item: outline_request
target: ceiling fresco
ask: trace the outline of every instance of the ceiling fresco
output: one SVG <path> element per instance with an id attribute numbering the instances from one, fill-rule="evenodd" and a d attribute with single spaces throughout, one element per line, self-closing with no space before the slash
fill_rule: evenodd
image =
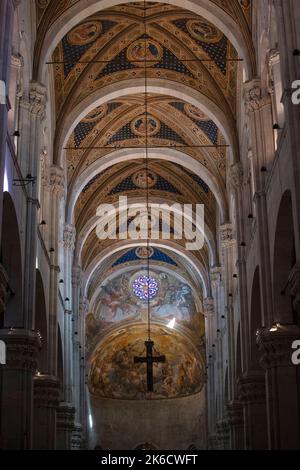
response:
<path id="1" fill-rule="evenodd" d="M 109 203 L 117 203 L 118 197 L 126 195 L 129 199 L 133 199 L 141 197 L 146 197 L 146 188 L 147 184 L 145 162 L 144 160 L 136 160 L 133 162 L 128 162 L 117 164 L 95 176 L 83 189 L 77 200 L 75 208 L 75 219 L 78 232 L 82 229 L 89 220 L 95 216 L 100 200 Z M 167 162 L 151 160 L 148 165 L 148 177 L 149 193 L 150 197 L 157 197 L 183 204 L 187 201 L 194 204 L 202 202 L 205 206 L 205 219 L 207 224 L 213 229 L 215 221 L 216 211 L 214 196 L 204 181 L 196 175 L 186 170 L 181 166 Z"/>
<path id="2" fill-rule="evenodd" d="M 142 327 L 134 326 L 109 337 L 95 350 L 90 361 L 89 386 L 90 392 L 94 395 L 102 397 L 124 399 L 151 399 L 176 398 L 194 394 L 201 390 L 205 382 L 205 369 L 203 356 L 200 350 L 195 349 L 187 338 L 177 332 L 171 332 L 159 326 L 153 326 L 152 336 L 155 344 L 155 355 L 166 355 L 166 363 L 154 364 L 154 393 L 147 392 L 146 381 L 146 364 L 134 364 L 134 356 L 145 356 L 145 347 L 144 342 L 147 335 Z"/>
<path id="3" fill-rule="evenodd" d="M 101 163 L 101 158 L 117 149 L 137 147 L 143 149 L 147 138 L 148 147 L 160 148 L 169 147 L 177 149 L 193 157 L 212 173 L 221 182 L 225 180 L 226 172 L 226 141 L 214 122 L 210 119 L 199 109 L 185 102 L 158 95 L 148 94 L 147 99 L 147 113 L 145 113 L 145 95 L 134 95 L 122 101 L 112 102 L 97 108 L 87 115 L 75 128 L 66 146 L 67 150 L 67 164 L 69 185 L 72 187 L 77 177 L 88 167 L 97 160 Z"/>
<path id="4" fill-rule="evenodd" d="M 115 82 L 144 77 L 145 58 L 149 61 L 147 65 L 147 78 L 164 78 L 185 84 L 204 93 L 217 103 L 225 100 L 233 111 L 235 106 L 235 90 L 236 62 L 228 62 L 228 59 L 237 59 L 234 48 L 220 30 L 203 18 L 182 9 L 169 5 L 159 4 L 146 10 L 147 14 L 146 28 L 144 22 L 144 10 L 128 4 L 104 10 L 88 18 L 71 30 L 62 40 L 53 54 L 56 88 L 56 106 L 58 113 L 67 112 L 66 99 L 71 97 L 72 104 L 77 103 L 93 91 Z M 81 83 L 75 89 L 74 82 Z M 227 109 L 224 102 L 223 109 Z"/>
<path id="5" fill-rule="evenodd" d="M 151 309 L 151 315 L 154 321 L 158 320 L 168 323 L 175 318 L 179 324 L 196 332 L 199 330 L 199 316 L 194 301 L 191 287 L 177 277 L 165 272 L 158 270 L 153 264 L 148 275 L 147 264 L 144 260 L 144 266 L 141 262 L 139 269 L 132 272 L 127 272 L 108 281 L 102 284 L 95 305 L 95 310 L 93 316 L 88 318 L 87 326 L 88 338 L 90 338 L 118 322 L 132 320 L 146 322 L 148 313 L 148 298 L 149 298 Z M 149 285 L 149 296 L 147 290 Z"/>

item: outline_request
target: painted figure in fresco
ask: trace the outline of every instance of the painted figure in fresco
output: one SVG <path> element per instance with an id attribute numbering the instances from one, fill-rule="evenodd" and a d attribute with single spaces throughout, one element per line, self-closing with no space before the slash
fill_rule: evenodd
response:
<path id="1" fill-rule="evenodd" d="M 143 340 L 140 339 L 128 344 L 121 343 L 116 349 L 113 345 L 110 351 L 103 356 L 97 356 L 91 361 L 90 378 L 89 382 L 91 392 L 100 396 L 107 397 L 132 399 L 145 398 L 146 390 L 146 381 L 140 379 L 145 377 L 145 366 L 134 364 L 134 356 L 142 354 L 144 349 Z M 201 385 L 201 374 L 199 366 L 196 359 L 189 353 L 183 356 L 181 352 L 177 347 L 177 343 L 171 343 L 158 347 L 156 352 L 160 355 L 162 347 L 166 353 L 167 363 L 155 364 L 154 369 L 155 397 L 169 397 L 184 396 L 190 393 L 196 393 Z"/>
<path id="2" fill-rule="evenodd" d="M 138 118 L 134 124 L 134 129 L 138 135 L 145 136 L 147 133 L 149 136 L 154 134 L 158 128 L 156 120 L 150 117 L 143 116 L 139 118 Z M 149 182 L 151 183 L 151 178 Z"/>
<path id="3" fill-rule="evenodd" d="M 69 34 L 68 39 L 70 44 L 75 45 L 84 45 L 88 44 L 96 39 L 100 34 L 102 28 L 101 23 L 95 22 L 88 22 L 78 26 L 73 30 Z"/>
<path id="4" fill-rule="evenodd" d="M 136 186 L 143 189 L 148 187 L 150 188 L 154 186 L 156 182 L 156 178 L 154 174 L 150 173 L 145 170 L 143 170 L 138 172 L 134 175 L 134 179 L 133 181 Z M 144 128 L 144 124 L 142 128 L 143 130 Z M 146 246 L 145 248 L 144 246 L 145 250 L 147 250 Z M 141 126 L 140 129 L 138 130 L 141 130 Z"/>

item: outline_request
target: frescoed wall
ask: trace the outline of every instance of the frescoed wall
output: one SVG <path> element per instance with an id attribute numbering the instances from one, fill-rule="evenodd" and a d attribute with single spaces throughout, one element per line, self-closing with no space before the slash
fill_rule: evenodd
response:
<path id="1" fill-rule="evenodd" d="M 152 339 L 154 343 L 154 356 L 165 355 L 166 359 L 165 363 L 157 363 L 153 365 L 154 385 L 154 393 L 147 393 L 146 364 L 135 364 L 134 357 L 145 357 L 146 352 L 145 347 L 146 333 L 142 325 L 124 329 L 122 334 L 110 337 L 97 348 L 90 361 L 89 388 L 92 395 L 109 398 L 128 399 L 146 399 L 173 398 L 191 395 L 198 392 L 202 389 L 205 379 L 205 369 L 203 359 L 197 350 L 183 337 L 173 331 L 169 332 L 162 328 L 152 327 Z"/>
<path id="2" fill-rule="evenodd" d="M 157 269 L 151 269 L 150 273 L 143 269 L 125 273 L 103 284 L 98 297 L 97 306 L 94 312 L 87 315 L 86 324 L 87 344 L 93 345 L 93 338 L 118 322 L 127 321 L 133 321 L 146 322 L 148 311 L 148 296 L 152 321 L 162 321 L 167 324 L 172 321 L 195 332 L 201 337 L 204 333 L 204 324 L 203 315 L 197 312 L 191 287 L 175 276 L 165 272 L 161 272 Z"/>

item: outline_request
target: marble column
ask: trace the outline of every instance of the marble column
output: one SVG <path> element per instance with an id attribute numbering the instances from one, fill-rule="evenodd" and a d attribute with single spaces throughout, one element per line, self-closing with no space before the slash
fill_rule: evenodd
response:
<path id="1" fill-rule="evenodd" d="M 207 366 L 208 368 L 207 373 L 208 379 L 207 383 L 208 421 L 208 429 L 209 439 L 211 442 L 212 436 L 216 435 L 216 408 L 215 404 L 216 400 L 215 377 L 215 359 L 216 361 L 215 348 L 211 347 L 214 343 L 216 338 L 216 318 L 214 306 L 214 302 L 213 298 L 206 298 L 203 302 L 203 307 L 205 319 L 206 341 Z"/>
<path id="2" fill-rule="evenodd" d="M 34 376 L 34 435 L 33 448 L 36 450 L 54 450 L 56 447 L 56 410 L 59 403 L 60 385 L 57 377 L 43 374 L 39 374 Z"/>
<path id="3" fill-rule="evenodd" d="M 300 233 L 300 193 L 299 189 L 300 173 L 300 105 L 295 105 L 292 100 L 292 94 L 295 90 L 292 89 L 292 85 L 295 80 L 299 80 L 300 76 L 300 61 L 299 56 L 294 56 L 293 51 L 300 48 L 299 19 L 299 0 L 274 0 L 274 4 L 276 16 L 278 36 L 279 37 L 278 46 L 280 57 L 281 72 L 283 93 L 282 100 L 284 107 L 286 122 L 285 128 L 287 133 L 290 149 L 290 163 L 293 169 L 294 186 L 296 189 L 294 196 L 295 205 L 294 210 L 294 223 L 295 233 Z M 299 259 L 300 253 L 299 241 L 296 240 L 297 259 Z"/>
<path id="4" fill-rule="evenodd" d="M 244 437 L 244 425 L 243 408 L 243 404 L 236 400 L 228 402 L 227 406 L 228 414 L 228 422 L 230 433 L 230 443 L 229 445 L 231 450 L 245 450 Z"/>
<path id="5" fill-rule="evenodd" d="M 245 440 L 245 446 L 246 450 L 264 450 L 268 449 L 267 419 L 266 408 L 266 398 L 265 375 L 263 370 L 257 371 L 249 371 L 243 374 L 238 380 L 239 396 L 239 401 L 243 404 Z"/>
<path id="6" fill-rule="evenodd" d="M 300 401 L 299 389 L 300 379 L 300 368 L 292 364 L 292 343 L 300 338 L 300 327 L 295 325 L 279 325 L 275 328 L 263 328 L 258 331 L 257 342 L 261 357 L 260 361 L 266 373 L 266 389 L 267 401 L 269 444 L 269 448 L 278 450 L 293 449 L 300 449 L 300 421 L 299 417 Z"/>
<path id="7" fill-rule="evenodd" d="M 1 86 L 4 90 L 7 98 L 9 93 L 10 66 L 11 62 L 12 40 L 14 17 L 14 11 L 19 3 L 19 0 L 1 0 L 0 5 L 0 76 Z M 5 102 L 0 102 L 0 226 L 2 226 L 3 196 L 3 182 L 6 148 L 8 124 L 8 119 L 9 103 L 7 99 Z M 0 245 L 1 243 L 1 229 L 0 231 Z"/>
<path id="8" fill-rule="evenodd" d="M 46 88 L 41 84 L 34 82 L 30 82 L 29 87 L 28 96 L 24 95 L 21 100 L 22 118 L 22 122 L 27 123 L 23 127 L 22 135 L 20 138 L 20 144 L 21 148 L 20 153 L 22 159 L 27 162 L 25 173 L 37 178 L 39 173 L 39 164 L 41 146 L 42 124 L 45 116 L 46 98 Z M 24 326 L 30 326 L 32 321 L 32 317 L 35 317 L 35 293 L 36 271 L 37 224 L 37 212 L 39 207 L 38 194 L 38 184 L 27 185 L 26 218 L 25 253 L 23 299 L 23 310 Z"/>
<path id="9" fill-rule="evenodd" d="M 226 311 L 224 313 L 227 324 L 228 356 L 228 373 L 229 399 L 232 400 L 235 398 L 236 369 L 235 364 L 235 344 L 234 340 L 235 336 L 234 323 L 233 298 L 233 280 L 234 266 L 236 258 L 236 238 L 231 224 L 227 223 L 220 227 L 220 238 L 224 271 L 224 303 Z"/>
<path id="10" fill-rule="evenodd" d="M 272 283 L 270 274 L 271 268 L 269 238 L 268 216 L 265 172 L 260 171 L 263 167 L 267 168 L 273 161 L 275 150 L 273 133 L 269 131 L 273 128 L 272 116 L 271 97 L 261 87 L 261 83 L 259 79 L 255 79 L 245 84 L 244 95 L 245 110 L 249 118 L 253 163 L 253 173 L 255 195 L 254 198 L 256 210 L 258 236 L 259 240 L 260 275 L 263 318 L 265 324 L 272 324 L 273 316 Z"/>
<path id="11" fill-rule="evenodd" d="M 230 431 L 229 424 L 227 419 L 223 419 L 225 420 L 218 421 L 217 424 L 217 432 L 218 448 L 221 450 L 229 450 L 230 442 Z"/>
<path id="12" fill-rule="evenodd" d="M 75 408 L 69 403 L 61 402 L 57 410 L 57 444 L 56 446 L 57 450 L 71 450 L 72 446 L 72 437 L 74 430 L 74 426 Z"/>
<path id="13" fill-rule="evenodd" d="M 38 353 L 41 346 L 40 337 L 38 333 L 32 330 L 16 329 L 2 329 L 0 332 L 0 340 L 4 341 L 6 345 L 6 365 L 1 366 L 1 418 L 0 448 L 10 450 L 27 450 L 32 448 L 33 414 L 33 378 L 38 366 Z"/>

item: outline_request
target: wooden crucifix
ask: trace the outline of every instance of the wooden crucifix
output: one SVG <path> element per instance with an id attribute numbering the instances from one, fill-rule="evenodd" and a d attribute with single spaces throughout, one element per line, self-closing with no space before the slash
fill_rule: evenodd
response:
<path id="1" fill-rule="evenodd" d="M 153 352 L 154 342 L 150 340 L 146 341 L 145 340 L 146 352 L 146 357 L 136 357 L 134 358 L 134 362 L 135 364 L 140 363 L 146 363 L 147 365 L 147 391 L 149 392 L 153 392 L 153 364 L 156 363 L 162 363 L 166 362 L 166 358 L 164 355 L 155 357 L 153 356 Z"/>

